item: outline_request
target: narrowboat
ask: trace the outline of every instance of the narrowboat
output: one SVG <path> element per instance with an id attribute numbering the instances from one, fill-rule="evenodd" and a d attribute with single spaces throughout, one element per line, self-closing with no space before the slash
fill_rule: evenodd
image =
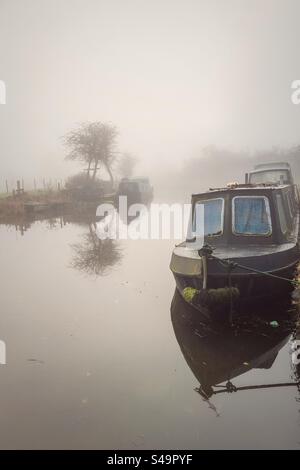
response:
<path id="1" fill-rule="evenodd" d="M 153 189 L 148 178 L 124 178 L 120 181 L 118 189 L 116 194 L 115 199 L 116 204 L 118 204 L 119 196 L 126 196 L 129 204 L 138 203 L 146 204 L 152 201 L 153 195 Z"/>
<path id="2" fill-rule="evenodd" d="M 269 162 L 255 165 L 253 170 L 246 174 L 245 179 L 245 183 L 256 184 L 264 183 L 275 184 L 289 184 L 293 185 L 294 183 L 291 167 L 289 163 L 285 162 Z"/>
<path id="3" fill-rule="evenodd" d="M 200 194 L 192 194 L 191 213 L 192 240 L 190 233 L 187 240 L 176 246 L 173 252 L 170 267 L 175 279 L 177 288 L 185 300 L 202 312 L 206 317 L 216 319 L 236 313 L 258 301 L 262 302 L 271 297 L 282 296 L 293 290 L 295 271 L 300 258 L 299 239 L 299 199 L 297 186 L 287 184 L 241 184 L 233 183 L 224 188 L 216 188 Z"/>

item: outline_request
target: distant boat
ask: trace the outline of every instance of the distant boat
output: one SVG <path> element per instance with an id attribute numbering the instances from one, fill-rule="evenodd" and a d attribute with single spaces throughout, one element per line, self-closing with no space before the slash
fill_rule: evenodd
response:
<path id="1" fill-rule="evenodd" d="M 146 204 L 152 200 L 153 196 L 153 188 L 150 183 L 149 178 L 139 177 L 141 178 L 124 178 L 120 181 L 118 189 L 115 197 L 117 204 L 119 200 L 119 196 L 127 196 L 128 202 L 129 204 L 136 203 L 141 203 Z"/>
<path id="2" fill-rule="evenodd" d="M 286 162 L 269 162 L 255 165 L 253 170 L 246 174 L 245 181 L 246 184 L 260 184 L 264 183 L 275 184 L 289 184 L 293 185 L 294 181 L 292 173 L 290 164 Z"/>
<path id="3" fill-rule="evenodd" d="M 192 220 L 195 227 L 197 211 L 200 207 L 204 211 L 203 222 L 203 246 L 194 246 L 189 239 L 176 246 L 173 252 L 170 267 L 174 275 L 177 287 L 184 299 L 203 312 L 206 317 L 221 318 L 251 303 L 286 294 L 292 290 L 294 274 L 300 259 L 299 238 L 299 198 L 297 186 L 288 184 L 240 184 L 234 183 L 225 188 L 212 189 L 206 192 L 192 196 Z M 198 241 L 196 235 L 192 242 Z"/>

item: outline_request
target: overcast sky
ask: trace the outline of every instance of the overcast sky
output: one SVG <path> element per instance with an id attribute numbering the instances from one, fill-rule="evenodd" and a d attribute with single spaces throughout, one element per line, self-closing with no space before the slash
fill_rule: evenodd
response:
<path id="1" fill-rule="evenodd" d="M 211 144 L 239 149 L 254 149 L 272 146 L 286 146 L 300 143 L 300 107 L 291 103 L 291 82 L 300 78 L 300 2 L 295 0 L 40 0 L 0 0 L 0 79 L 5 81 L 7 89 L 7 105 L 0 105 L 0 178 L 44 176 L 58 177 L 62 174 L 77 172 L 76 165 L 63 162 L 64 150 L 58 138 L 79 122 L 98 120 L 113 122 L 120 129 L 120 149 L 132 152 L 140 157 L 142 172 L 157 170 L 170 164 L 179 165 L 184 159 L 197 154 L 202 146 Z"/>

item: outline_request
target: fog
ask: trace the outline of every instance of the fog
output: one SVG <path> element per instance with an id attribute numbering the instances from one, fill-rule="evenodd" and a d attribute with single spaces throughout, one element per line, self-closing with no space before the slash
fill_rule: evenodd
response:
<path id="1" fill-rule="evenodd" d="M 163 184 L 162 176 L 181 169 L 188 159 L 202 157 L 204 147 L 212 146 L 234 152 L 237 158 L 273 147 L 289 147 L 299 144 L 300 107 L 291 103 L 291 82 L 299 78 L 300 66 L 297 46 L 300 41 L 299 21 L 300 5 L 298 1 L 256 0 L 205 0 L 34 0 L 0 0 L 0 79 L 5 81 L 7 92 L 6 105 L 0 105 L 0 185 L 6 179 L 23 178 L 30 183 L 34 177 L 61 178 L 80 170 L 76 164 L 64 161 L 65 151 L 59 138 L 81 121 L 102 121 L 114 123 L 120 131 L 119 151 L 128 151 L 139 157 L 138 173 L 150 175 L 154 183 Z"/>
<path id="2" fill-rule="evenodd" d="M 192 449 L 299 449 L 300 352 L 300 219 L 298 189 L 288 184 L 291 173 L 280 171 L 279 186 L 244 188 L 232 184 L 230 189 L 194 199 L 198 204 L 184 206 L 192 194 L 233 182 L 244 182 L 245 175 L 256 163 L 268 160 L 289 161 L 300 190 L 300 0 L 0 0 L 0 236 L 1 240 L 0 415 L 0 449 L 106 449 L 106 464 L 113 455 L 139 455 L 139 451 L 157 449 L 135 467 L 171 462 L 167 457 L 190 457 Z M 299 80 L 298 106 L 292 84 Z M 133 175 L 141 178 L 135 181 L 119 181 Z M 274 180 L 272 171 L 265 178 Z"/>

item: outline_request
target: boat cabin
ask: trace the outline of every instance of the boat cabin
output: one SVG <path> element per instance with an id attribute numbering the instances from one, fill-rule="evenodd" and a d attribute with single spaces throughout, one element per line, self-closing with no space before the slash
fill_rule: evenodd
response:
<path id="1" fill-rule="evenodd" d="M 293 185 L 294 183 L 291 168 L 289 163 L 285 162 L 270 162 L 256 165 L 252 171 L 246 174 L 245 182 L 251 184 L 260 184 L 264 183 L 273 184 L 289 184 Z"/>
<path id="2" fill-rule="evenodd" d="M 228 314 L 231 322 L 233 310 L 242 311 L 251 307 L 253 303 L 265 299 L 273 300 L 278 296 L 288 295 L 291 291 L 296 268 L 300 260 L 299 239 L 299 199 L 294 185 L 280 184 L 240 184 L 234 183 L 225 188 L 215 188 L 201 194 L 192 195 L 192 233 L 189 233 L 186 241 L 176 246 L 173 251 L 170 266 L 176 281 L 176 286 L 186 302 L 190 303 L 207 318 L 222 318 Z"/>
<path id="3" fill-rule="evenodd" d="M 205 242 L 213 246 L 236 245 L 278 245 L 291 242 L 295 243 L 298 237 L 298 213 L 299 203 L 298 194 L 294 189 L 294 185 L 281 185 L 277 184 L 269 185 L 264 184 L 258 185 L 236 185 L 232 187 L 212 189 L 207 193 L 192 195 L 193 225 L 194 232 L 196 227 L 195 214 L 199 213 L 195 210 L 198 205 L 202 205 L 204 209 L 204 234 Z"/>
<path id="4" fill-rule="evenodd" d="M 299 199 L 294 185 L 276 184 L 240 184 L 234 183 L 225 188 L 215 188 L 201 194 L 192 195 L 192 233 L 188 233 L 187 240 L 174 248 L 172 255 L 170 266 L 176 281 L 176 286 L 186 302 L 190 303 L 207 318 L 223 318 L 227 313 L 231 319 L 234 307 L 238 312 L 250 308 L 254 302 L 264 299 L 274 299 L 278 296 L 287 295 L 291 292 L 295 271 L 300 259 L 299 241 Z"/>

